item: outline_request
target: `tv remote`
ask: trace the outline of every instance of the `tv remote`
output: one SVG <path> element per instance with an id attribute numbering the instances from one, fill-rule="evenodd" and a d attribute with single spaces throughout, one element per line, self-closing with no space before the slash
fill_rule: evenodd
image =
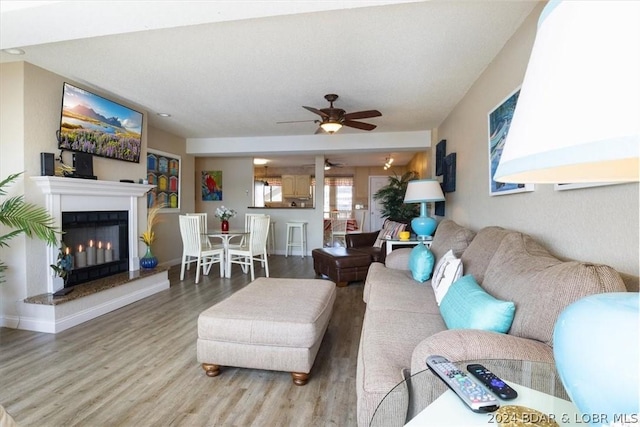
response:
<path id="1" fill-rule="evenodd" d="M 510 400 L 514 399 L 518 396 L 517 392 L 502 380 L 481 364 L 471 364 L 467 366 L 467 370 L 491 391 L 503 400 Z"/>
<path id="2" fill-rule="evenodd" d="M 461 370 L 447 359 L 441 356 L 434 355 L 427 358 L 426 361 L 428 368 L 437 375 L 442 381 L 446 383 L 449 387 L 472 411 L 481 413 L 492 412 L 497 410 L 500 406 L 496 397 L 481 384 Z"/>

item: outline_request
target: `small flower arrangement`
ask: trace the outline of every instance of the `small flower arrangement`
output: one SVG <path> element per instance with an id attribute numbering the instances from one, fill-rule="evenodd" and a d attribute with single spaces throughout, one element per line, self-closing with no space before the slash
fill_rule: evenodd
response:
<path id="1" fill-rule="evenodd" d="M 227 221 L 231 218 L 235 217 L 237 214 L 236 210 L 226 208 L 224 205 L 216 209 L 215 217 L 221 220 L 222 221 Z"/>
<path id="2" fill-rule="evenodd" d="M 55 271 L 57 276 L 61 277 L 65 283 L 69 274 L 73 267 L 72 257 L 68 250 L 67 246 L 61 240 L 61 245 L 58 252 L 57 263 L 49 266 Z"/>
<path id="3" fill-rule="evenodd" d="M 140 240 L 146 244 L 147 246 L 151 246 L 155 239 L 155 234 L 153 228 L 156 224 L 160 222 L 160 218 L 158 216 L 159 211 L 167 205 L 161 204 L 157 204 L 148 209 L 147 218 L 147 229 L 139 236 Z"/>

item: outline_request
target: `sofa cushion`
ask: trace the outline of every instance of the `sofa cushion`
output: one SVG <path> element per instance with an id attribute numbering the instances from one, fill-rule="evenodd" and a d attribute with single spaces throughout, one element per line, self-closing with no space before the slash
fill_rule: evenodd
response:
<path id="1" fill-rule="evenodd" d="M 618 273 L 608 266 L 572 261 L 563 262 L 552 255 L 529 236 L 515 231 L 505 236 L 489 264 L 484 276 L 482 287 L 496 298 L 514 302 L 516 306 L 515 316 L 509 334 L 541 341 L 551 345 L 553 330 L 557 317 L 564 308 L 576 300 L 592 294 L 606 292 L 624 292 L 626 289 Z"/>
<path id="2" fill-rule="evenodd" d="M 461 260 L 455 257 L 452 250 L 450 250 L 440 259 L 435 267 L 431 283 L 435 296 L 437 304 L 440 305 L 442 299 L 452 284 L 462 276 L 463 270 L 463 266 Z"/>
<path id="3" fill-rule="evenodd" d="M 385 239 L 388 238 L 397 239 L 400 232 L 405 230 L 407 224 L 397 222 L 387 219 L 384 223 L 383 227 L 380 231 L 376 240 L 373 246 L 378 248 L 382 247 Z"/>
<path id="4" fill-rule="evenodd" d="M 440 310 L 448 329 L 474 329 L 504 333 L 508 331 L 513 321 L 515 306 L 513 302 L 499 300 L 490 295 L 478 285 L 472 275 L 465 275 L 454 283 L 444 297 L 440 305 Z"/>
<path id="5" fill-rule="evenodd" d="M 469 274 L 473 275 L 478 284 L 482 284 L 484 279 L 484 275 L 489 264 L 504 237 L 511 233 L 517 233 L 497 226 L 490 226 L 482 229 L 478 232 L 467 248 L 463 253 L 461 257 L 465 274 Z"/>
<path id="6" fill-rule="evenodd" d="M 457 224 L 451 220 L 444 220 L 439 223 L 432 241 L 431 250 L 434 254 L 436 260 L 439 260 L 447 252 L 451 249 L 455 256 L 459 258 L 469 245 L 475 236 L 474 232 Z"/>
<path id="7" fill-rule="evenodd" d="M 429 282 L 422 284 L 412 279 L 410 271 L 390 269 L 379 263 L 373 263 L 370 267 L 363 294 L 363 298 L 367 304 L 367 310 L 392 310 L 440 315 L 438 307 L 435 301 L 435 297 Z"/>
<path id="8" fill-rule="evenodd" d="M 423 283 L 431 277 L 434 265 L 434 256 L 432 253 L 424 244 L 420 243 L 411 250 L 409 261 L 409 267 L 412 273 L 413 279 L 421 283 Z"/>

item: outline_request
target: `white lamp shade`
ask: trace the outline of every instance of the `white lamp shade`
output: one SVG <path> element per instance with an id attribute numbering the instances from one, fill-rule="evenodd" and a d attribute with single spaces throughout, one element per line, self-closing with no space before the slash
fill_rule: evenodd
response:
<path id="1" fill-rule="evenodd" d="M 341 123 L 332 121 L 328 121 L 321 124 L 322 129 L 331 134 L 341 129 L 342 125 Z"/>
<path id="2" fill-rule="evenodd" d="M 432 202 L 441 201 L 445 200 L 440 184 L 437 180 L 427 179 L 422 180 L 417 180 L 409 181 L 405 195 L 404 202 L 407 203 Z"/>
<path id="3" fill-rule="evenodd" d="M 494 179 L 499 182 L 536 183 L 620 182 L 639 181 L 640 132 L 640 1 L 552 1 L 545 7 L 540 18 L 536 38 L 512 122 Z"/>

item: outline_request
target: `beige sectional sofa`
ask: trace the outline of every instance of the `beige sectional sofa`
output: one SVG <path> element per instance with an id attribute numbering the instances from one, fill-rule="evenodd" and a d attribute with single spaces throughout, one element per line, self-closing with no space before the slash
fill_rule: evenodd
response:
<path id="1" fill-rule="evenodd" d="M 448 219 L 439 224 L 431 246 L 436 261 L 451 249 L 462 260 L 464 275 L 471 274 L 486 292 L 499 299 L 514 302 L 516 307 L 513 323 L 507 334 L 467 329 L 448 330 L 440 313 L 430 281 L 420 283 L 412 279 L 408 261 L 411 249 L 394 250 L 386 259 L 385 264 L 373 262 L 367 275 L 363 298 L 367 305 L 362 330 L 357 365 L 357 414 L 359 427 L 369 426 L 379 404 L 392 389 L 407 376 L 426 369 L 425 358 L 432 354 L 440 354 L 454 361 L 489 359 L 508 359 L 553 362 L 552 337 L 555 321 L 561 311 L 575 300 L 594 293 L 637 290 L 637 278 L 632 278 L 627 285 L 615 270 L 607 266 L 581 262 L 560 260 L 527 235 L 497 227 L 487 227 L 476 233 Z M 408 388 L 398 387 L 385 401 L 385 412 L 376 414 L 375 425 L 403 425 L 409 409 Z M 447 388 L 434 377 L 433 390 L 422 404 L 428 404 Z"/>

